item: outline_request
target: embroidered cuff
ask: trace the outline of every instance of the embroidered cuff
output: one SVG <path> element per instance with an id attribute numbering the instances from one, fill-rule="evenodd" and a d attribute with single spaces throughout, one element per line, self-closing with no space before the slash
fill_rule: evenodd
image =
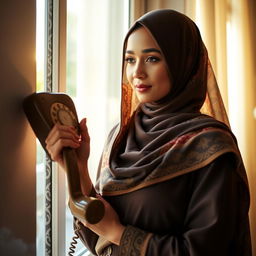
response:
<path id="1" fill-rule="evenodd" d="M 148 242 L 152 235 L 151 233 L 148 233 L 142 230 L 132 226 L 127 226 L 124 231 L 122 236 L 121 239 L 119 247 L 119 254 L 117 255 L 124 256 L 130 255 L 139 256 L 145 256 L 148 243 Z"/>

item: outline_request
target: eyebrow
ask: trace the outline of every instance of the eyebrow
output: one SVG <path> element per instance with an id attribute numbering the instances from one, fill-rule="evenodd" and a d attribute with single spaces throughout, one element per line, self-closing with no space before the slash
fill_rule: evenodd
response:
<path id="1" fill-rule="evenodd" d="M 157 52 L 157 53 L 161 54 L 160 50 L 159 50 L 155 48 L 146 48 L 148 49 L 143 49 L 142 52 L 143 53 Z M 126 53 L 130 54 L 134 54 L 134 51 L 130 50 L 126 50 Z"/>

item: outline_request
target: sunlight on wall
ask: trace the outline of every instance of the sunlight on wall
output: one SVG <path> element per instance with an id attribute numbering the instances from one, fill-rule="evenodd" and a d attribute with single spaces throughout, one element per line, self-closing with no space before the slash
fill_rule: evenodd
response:
<path id="1" fill-rule="evenodd" d="M 44 63 L 45 65 L 44 59 L 45 50 L 44 52 L 44 46 L 45 40 L 44 42 L 45 34 L 45 23 L 44 25 L 45 19 L 44 17 L 45 13 L 45 0 L 37 0 L 36 4 L 37 6 L 36 25 L 36 31 L 37 29 L 36 36 L 36 59 L 37 79 L 37 91 L 43 91 L 44 89 Z"/>

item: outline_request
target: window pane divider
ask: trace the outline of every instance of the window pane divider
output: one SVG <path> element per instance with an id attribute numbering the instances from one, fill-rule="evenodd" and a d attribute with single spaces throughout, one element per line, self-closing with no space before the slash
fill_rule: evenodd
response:
<path id="1" fill-rule="evenodd" d="M 65 175 L 64 171 L 59 169 L 57 165 L 52 162 L 48 156 L 46 156 L 46 179 L 45 192 L 46 196 L 45 203 L 45 214 L 46 218 L 45 227 L 45 256 L 61 256 L 65 255 L 65 207 L 66 196 Z M 66 0 L 46 0 L 46 48 L 46 60 L 45 65 L 46 69 L 45 76 L 45 91 L 52 92 L 65 91 L 65 62 L 66 57 L 65 53 L 66 47 L 65 35 L 66 27 Z"/>

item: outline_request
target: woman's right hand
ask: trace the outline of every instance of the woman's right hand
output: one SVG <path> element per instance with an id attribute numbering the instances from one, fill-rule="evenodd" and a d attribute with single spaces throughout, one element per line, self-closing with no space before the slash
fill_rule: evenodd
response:
<path id="1" fill-rule="evenodd" d="M 81 166 L 86 165 L 89 157 L 90 149 L 90 139 L 87 128 L 86 123 L 85 117 L 80 123 L 80 127 L 81 135 L 78 135 L 75 128 L 71 126 L 62 125 L 57 123 L 52 129 L 49 133 L 46 139 L 46 148 L 50 155 L 53 161 L 55 161 L 63 167 L 64 167 L 64 163 L 62 155 L 62 151 L 64 147 L 69 147 L 75 149 L 78 159 L 78 165 Z"/>
<path id="2" fill-rule="evenodd" d="M 46 139 L 46 148 L 50 155 L 53 161 L 56 161 L 63 169 L 65 168 L 62 153 L 63 147 L 69 147 L 75 149 L 77 157 L 77 163 L 79 171 L 80 177 L 81 183 L 80 181 L 82 191 L 84 195 L 90 195 L 92 188 L 92 183 L 88 171 L 88 167 L 87 165 L 90 152 L 90 139 L 86 123 L 86 118 L 81 120 L 80 125 L 80 135 L 76 134 L 76 129 L 73 127 L 57 124 L 53 127 Z"/>

